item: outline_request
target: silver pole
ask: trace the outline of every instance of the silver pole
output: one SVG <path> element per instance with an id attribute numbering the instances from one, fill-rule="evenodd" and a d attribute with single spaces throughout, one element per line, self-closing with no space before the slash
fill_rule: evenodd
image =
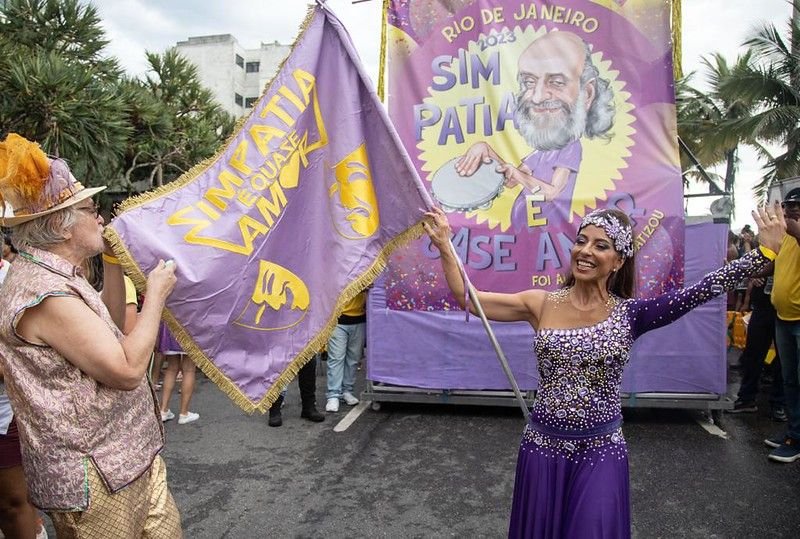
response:
<path id="1" fill-rule="evenodd" d="M 467 288 L 470 299 L 474 306 L 492 345 L 503 370 L 508 378 L 509 382 L 525 418 L 527 419 L 529 412 L 527 404 L 521 392 L 505 356 L 487 319 L 477 295 L 477 291 L 471 283 L 466 277 L 466 272 L 452 242 L 448 241 L 449 248 L 459 267 L 464 284 Z"/>

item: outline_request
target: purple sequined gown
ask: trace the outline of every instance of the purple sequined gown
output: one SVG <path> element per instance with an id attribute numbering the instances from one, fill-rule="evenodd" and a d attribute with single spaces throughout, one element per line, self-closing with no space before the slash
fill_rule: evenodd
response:
<path id="1" fill-rule="evenodd" d="M 646 332 L 668 324 L 695 307 L 732 288 L 743 278 L 759 270 L 769 261 L 757 248 L 733 263 L 709 274 L 695 285 L 648 300 L 620 300 L 612 309 L 607 319 L 593 326 L 574 329 L 539 329 L 534 346 L 538 361 L 540 388 L 520 445 L 509 531 L 509 538 L 630 538 L 630 511 L 627 448 L 621 427 L 622 421 L 619 391 L 622 374 L 634 340 Z"/>

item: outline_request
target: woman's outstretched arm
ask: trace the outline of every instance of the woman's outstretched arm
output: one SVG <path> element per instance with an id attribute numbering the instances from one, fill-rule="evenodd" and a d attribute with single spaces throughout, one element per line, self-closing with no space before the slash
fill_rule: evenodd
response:
<path id="1" fill-rule="evenodd" d="M 488 319 L 499 321 L 529 321 L 534 327 L 538 327 L 538 321 L 545 295 L 543 290 L 527 290 L 518 293 L 510 294 L 476 291 L 478 299 Z M 464 308 L 465 292 L 465 285 L 458 262 L 450 245 L 451 230 L 446 216 L 440 208 L 435 208 L 426 214 L 428 221 L 423 223 L 423 227 L 440 253 L 440 258 L 445 277 L 449 287 L 461 307 Z M 477 314 L 475 307 L 470 301 L 470 312 Z"/>

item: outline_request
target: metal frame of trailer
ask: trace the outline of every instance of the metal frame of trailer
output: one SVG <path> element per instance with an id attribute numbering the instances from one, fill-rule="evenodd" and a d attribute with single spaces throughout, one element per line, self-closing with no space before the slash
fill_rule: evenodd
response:
<path id="1" fill-rule="evenodd" d="M 441 404 L 516 407 L 518 405 L 512 390 L 459 390 L 431 389 L 385 384 L 367 380 L 367 386 L 360 396 L 362 400 L 371 401 L 372 410 L 380 410 L 381 403 L 408 403 Z M 726 395 L 707 393 L 653 393 L 623 393 L 621 397 L 623 407 L 690 409 L 712 412 L 733 409 L 733 400 Z M 536 393 L 535 389 L 522 392 L 529 407 L 533 404 Z"/>

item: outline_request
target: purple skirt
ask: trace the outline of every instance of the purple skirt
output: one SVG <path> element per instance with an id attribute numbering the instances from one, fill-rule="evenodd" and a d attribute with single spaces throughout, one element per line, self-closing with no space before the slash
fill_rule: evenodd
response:
<path id="1" fill-rule="evenodd" d="M 539 430 L 535 426 L 526 428 L 519 450 L 509 531 L 509 538 L 585 539 L 605 539 L 630 538 L 629 470 L 626 446 L 619 427 L 607 432 L 583 438 L 564 438 Z"/>
<path id="2" fill-rule="evenodd" d="M 166 355 L 175 355 L 184 353 L 180 345 L 169 331 L 166 325 L 162 322 L 159 327 L 158 344 L 158 351 Z"/>

